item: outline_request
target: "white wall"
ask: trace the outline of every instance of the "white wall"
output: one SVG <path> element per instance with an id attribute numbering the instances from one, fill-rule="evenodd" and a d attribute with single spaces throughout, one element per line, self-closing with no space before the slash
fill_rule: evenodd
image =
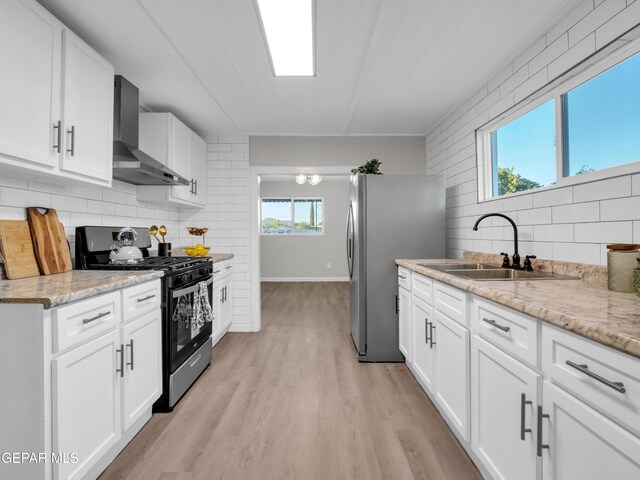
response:
<path id="1" fill-rule="evenodd" d="M 251 313 L 250 216 L 249 167 L 249 140 L 247 136 L 237 135 L 201 135 L 207 141 L 207 206 L 203 209 L 181 209 L 180 214 L 180 245 L 190 245 L 198 243 L 199 239 L 188 234 L 186 227 L 190 226 L 207 227 L 206 244 L 212 246 L 211 252 L 234 253 L 233 294 L 233 320 L 231 331 L 251 331 Z"/>
<path id="2" fill-rule="evenodd" d="M 250 140 L 251 150 L 250 162 L 252 166 L 284 166 L 303 167 L 307 166 L 318 167 L 344 165 L 352 167 L 359 166 L 376 157 L 381 163 L 380 171 L 385 174 L 426 174 L 425 159 L 425 138 L 413 136 L 346 136 L 342 137 L 328 136 L 252 136 Z"/>
<path id="3" fill-rule="evenodd" d="M 136 185 L 114 180 L 112 188 L 106 188 L 90 186 L 52 186 L 21 179 L 16 179 L 0 175 L 0 219 L 26 220 L 26 208 L 35 206 L 55 209 L 60 220 L 63 224 L 71 247 L 71 253 L 74 257 L 75 245 L 75 227 L 85 225 L 148 227 L 154 224 L 164 224 L 168 227 L 167 242 L 174 242 L 178 241 L 179 213 L 178 208 L 159 207 L 138 201 L 136 195 Z M 156 241 L 152 239 L 153 249 L 156 245 Z"/>
<path id="4" fill-rule="evenodd" d="M 260 186 L 261 197 L 324 197 L 324 234 L 316 236 L 312 235 L 267 235 L 261 236 L 260 244 L 261 276 L 263 280 L 340 280 L 348 279 L 345 250 L 346 218 L 349 201 L 349 177 L 345 176 L 323 181 L 314 187 L 308 184 L 299 185 L 293 180 L 286 182 L 262 182 Z M 327 263 L 331 263 L 331 268 L 327 268 Z"/>
<path id="5" fill-rule="evenodd" d="M 519 227 L 520 254 L 534 254 L 542 258 L 606 265 L 606 243 L 640 243 L 640 173 L 568 187 L 478 203 L 475 136 L 475 130 L 508 109 L 635 25 L 640 22 L 640 1 L 610 0 L 587 0 L 582 3 L 486 84 L 473 96 L 427 135 L 427 167 L 430 174 L 446 173 L 447 199 L 447 256 L 459 258 L 464 250 L 491 252 L 512 251 L 512 228 L 502 219 L 486 219 L 476 233 L 471 229 L 475 221 L 482 213 L 503 212 L 515 220 Z"/>

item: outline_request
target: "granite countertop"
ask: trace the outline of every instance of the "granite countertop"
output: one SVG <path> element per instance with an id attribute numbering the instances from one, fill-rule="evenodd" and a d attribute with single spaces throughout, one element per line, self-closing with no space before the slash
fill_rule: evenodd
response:
<path id="1" fill-rule="evenodd" d="M 163 271 L 115 271 L 93 270 L 73 270 L 68 272 L 45 276 L 39 276 L 21 279 L 9 280 L 0 280 L 0 303 L 31 303 L 42 304 L 47 309 L 73 302 L 86 298 L 163 277 Z"/>
<path id="2" fill-rule="evenodd" d="M 606 285 L 606 267 L 547 261 L 540 270 L 562 274 L 579 276 L 581 280 L 482 281 L 467 279 L 419 265 L 419 263 L 463 263 L 473 261 L 500 265 L 494 261 L 487 261 L 487 256 L 469 256 L 463 259 L 396 260 L 396 264 L 531 316 L 640 358 L 640 298 L 632 293 L 621 293 L 609 291 Z M 500 259 L 499 255 L 488 260 Z M 534 268 L 539 264 L 535 261 Z"/>

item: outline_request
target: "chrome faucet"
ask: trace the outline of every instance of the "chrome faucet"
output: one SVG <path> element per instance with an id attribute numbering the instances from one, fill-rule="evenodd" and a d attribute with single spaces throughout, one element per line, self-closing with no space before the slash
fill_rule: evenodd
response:
<path id="1" fill-rule="evenodd" d="M 477 231 L 479 223 L 485 218 L 494 216 L 501 217 L 505 219 L 512 225 L 514 232 L 514 253 L 512 257 L 512 262 L 510 266 L 508 254 L 501 252 L 501 255 L 505 255 L 504 256 L 502 267 L 515 269 L 520 270 L 522 269 L 520 262 L 520 256 L 518 252 L 518 230 L 516 225 L 514 221 L 509 217 L 503 214 L 499 213 L 490 213 L 481 216 L 475 223 L 473 227 L 473 231 Z"/>

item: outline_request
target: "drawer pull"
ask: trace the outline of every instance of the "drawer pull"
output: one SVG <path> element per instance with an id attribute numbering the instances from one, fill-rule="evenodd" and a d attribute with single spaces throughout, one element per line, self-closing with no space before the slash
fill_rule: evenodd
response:
<path id="1" fill-rule="evenodd" d="M 589 370 L 587 364 L 577 364 L 567 359 L 566 364 L 575 369 L 596 380 L 604 384 L 620 393 L 626 393 L 626 390 L 622 382 L 613 382 Z"/>
<path id="2" fill-rule="evenodd" d="M 525 441 L 525 433 L 532 433 L 532 428 L 525 428 L 526 416 L 526 405 L 532 405 L 533 402 L 530 400 L 526 400 L 526 394 L 522 392 L 521 397 L 521 423 L 520 436 L 521 440 Z"/>
<path id="3" fill-rule="evenodd" d="M 116 349 L 116 357 L 119 352 L 120 356 L 120 369 L 116 368 L 115 372 L 120 374 L 120 378 L 124 377 L 124 353 L 125 355 L 124 348 L 124 344 L 121 344 L 119 349 Z"/>
<path id="4" fill-rule="evenodd" d="M 232 268 L 232 265 L 227 266 L 225 267 L 227 270 Z"/>
<path id="5" fill-rule="evenodd" d="M 131 370 L 134 370 L 134 341 L 132 338 L 129 343 L 125 346 L 130 347 L 131 350 L 130 355 L 130 362 L 126 362 L 126 366 L 130 366 Z M 123 355 L 124 357 L 124 352 Z"/>
<path id="6" fill-rule="evenodd" d="M 483 318 L 483 321 L 505 332 L 509 333 L 510 331 L 510 327 L 501 325 L 496 322 L 495 320 L 491 319 Z"/>
<path id="7" fill-rule="evenodd" d="M 406 278 L 406 276 L 398 274 L 398 278 L 402 279 L 403 280 L 407 279 Z"/>
<path id="8" fill-rule="evenodd" d="M 548 444 L 542 444 L 542 420 L 545 418 L 549 419 L 551 415 L 543 413 L 543 407 L 539 405 L 537 407 L 537 456 L 542 458 L 542 450 L 551 448 Z"/>
<path id="9" fill-rule="evenodd" d="M 94 321 L 111 314 L 111 312 L 102 312 L 104 313 L 100 313 L 94 317 L 85 319 L 82 320 L 83 324 L 86 324 Z"/>
<path id="10" fill-rule="evenodd" d="M 157 295 L 153 294 L 155 295 L 150 295 L 146 297 L 137 299 L 137 302 L 142 302 L 150 299 L 155 297 Z"/>
<path id="11" fill-rule="evenodd" d="M 213 273 L 216 274 L 221 272 L 223 270 L 214 270 Z"/>

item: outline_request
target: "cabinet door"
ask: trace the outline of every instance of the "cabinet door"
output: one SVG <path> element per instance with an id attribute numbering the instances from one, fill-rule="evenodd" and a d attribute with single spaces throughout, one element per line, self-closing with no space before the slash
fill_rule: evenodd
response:
<path id="1" fill-rule="evenodd" d="M 470 407 L 469 362 L 469 331 L 440 312 L 435 312 L 436 326 L 435 330 L 436 348 L 436 376 L 438 380 L 436 386 L 436 398 L 451 422 L 465 440 L 469 441 L 469 411 Z"/>
<path id="2" fill-rule="evenodd" d="M 64 30 L 64 128 L 63 137 L 64 149 L 61 169 L 111 183 L 112 173 L 113 113 L 114 68 L 103 58 L 72 32 Z"/>
<path id="3" fill-rule="evenodd" d="M 206 142 L 200 137 L 193 132 L 190 133 L 190 172 L 192 184 L 191 187 L 191 201 L 196 204 L 206 206 Z"/>
<path id="4" fill-rule="evenodd" d="M 431 342 L 429 338 L 431 334 L 431 326 L 434 319 L 433 308 L 428 305 L 416 297 L 412 297 L 412 310 L 411 315 L 413 340 L 412 345 L 413 362 L 412 367 L 414 373 L 423 386 L 430 392 L 434 392 L 435 375 L 435 339 Z"/>
<path id="5" fill-rule="evenodd" d="M 409 292 L 403 288 L 398 288 L 398 303 L 399 335 L 399 348 L 401 352 L 405 357 L 405 363 L 412 363 L 411 334 L 411 296 Z"/>
<path id="6" fill-rule="evenodd" d="M 558 387 L 545 380 L 543 393 L 544 403 L 544 413 L 550 416 L 542 420 L 542 443 L 550 446 L 542 450 L 543 476 L 544 480 L 589 480 L 612 479 L 640 479 L 640 438 L 633 435 Z"/>
<path id="7" fill-rule="evenodd" d="M 169 161 L 171 169 L 188 180 L 191 180 L 190 163 L 191 130 L 183 123 L 175 117 L 171 116 L 171 143 Z M 187 186 L 171 186 L 171 196 L 177 200 L 191 201 L 191 184 Z"/>
<path id="8" fill-rule="evenodd" d="M 77 453 L 78 463 L 53 463 L 54 478 L 63 479 L 80 479 L 117 441 L 121 436 L 120 403 L 120 376 L 115 367 L 120 365 L 121 348 L 118 331 L 114 330 L 60 356 L 52 361 L 52 392 L 53 452 L 60 454 Z"/>
<path id="9" fill-rule="evenodd" d="M 513 480 L 537 480 L 535 408 L 539 396 L 541 376 L 523 364 L 482 339 L 474 335 L 471 340 L 471 412 L 472 424 L 471 447 L 494 479 Z"/>
<path id="10" fill-rule="evenodd" d="M 122 403 L 122 425 L 123 431 L 128 429 L 160 396 L 162 392 L 161 321 L 161 311 L 157 310 L 122 327 L 122 333 L 125 355 L 125 368 L 123 380 Z"/>
<path id="11" fill-rule="evenodd" d="M 229 276 L 223 283 L 223 295 L 221 303 L 221 311 L 220 315 L 221 319 L 221 330 L 224 330 L 228 329 L 232 321 L 232 281 Z"/>
<path id="12" fill-rule="evenodd" d="M 212 302 L 212 311 L 213 315 L 212 328 L 212 337 L 214 341 L 214 345 L 218 341 L 218 337 L 222 327 L 221 314 L 222 307 L 223 289 L 223 284 L 220 280 L 212 284 L 212 293 L 213 297 Z"/>
<path id="13" fill-rule="evenodd" d="M 0 51 L 0 63 L 3 67 L 0 79 L 0 103 L 2 110 L 0 117 L 0 154 L 51 167 L 59 164 L 58 139 L 58 128 L 54 129 L 60 119 L 60 96 L 62 28 L 60 22 L 34 1 L 4 0 L 0 4 Z"/>

